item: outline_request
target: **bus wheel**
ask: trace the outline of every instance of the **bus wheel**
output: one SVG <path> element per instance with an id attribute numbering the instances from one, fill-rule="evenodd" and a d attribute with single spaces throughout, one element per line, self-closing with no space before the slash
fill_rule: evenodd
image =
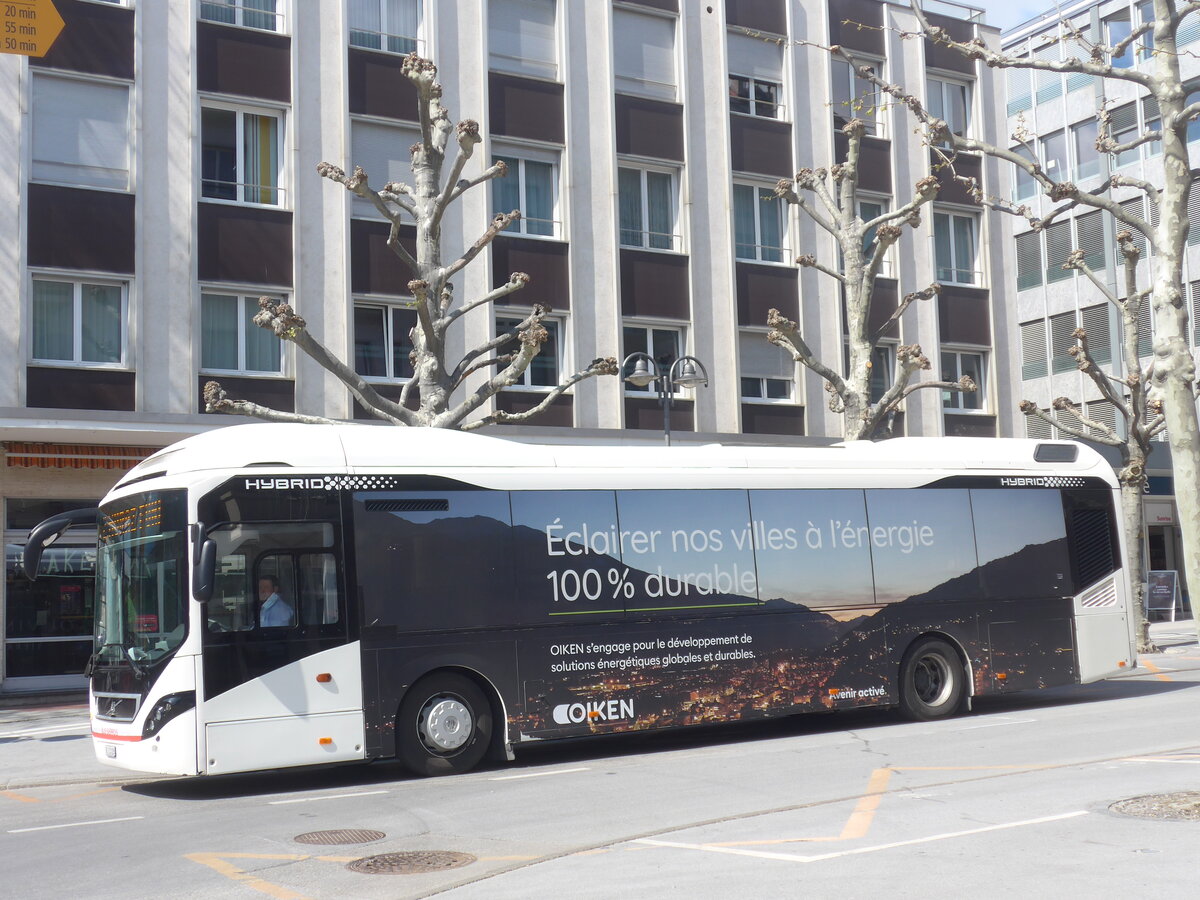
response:
<path id="1" fill-rule="evenodd" d="M 482 690 L 466 676 L 443 671 L 421 679 L 409 689 L 401 703 L 397 720 L 397 753 L 406 767 L 420 776 L 436 776 L 465 772 L 480 762 L 488 747 L 492 730 L 492 713 L 490 705 Z"/>
<path id="2" fill-rule="evenodd" d="M 900 667 L 900 709 L 907 718 L 926 721 L 943 718 L 953 714 L 961 707 L 964 691 L 964 678 L 962 665 L 954 648 L 943 639 L 927 638 L 917 642 L 907 653 Z"/>

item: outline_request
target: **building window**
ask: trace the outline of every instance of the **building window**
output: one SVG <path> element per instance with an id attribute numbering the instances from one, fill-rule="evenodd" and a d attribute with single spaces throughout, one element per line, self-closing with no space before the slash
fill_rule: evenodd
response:
<path id="1" fill-rule="evenodd" d="M 941 377 L 943 381 L 956 382 L 964 376 L 969 376 L 976 385 L 976 390 L 971 392 L 943 390 L 943 409 L 954 411 L 980 411 L 986 409 L 985 396 L 986 378 L 985 355 L 978 351 L 957 351 L 942 349 L 941 354 Z"/>
<path id="2" fill-rule="evenodd" d="M 129 188 L 129 88 L 124 85 L 56 77 L 34 73 L 32 81 L 31 113 L 32 123 L 32 176 L 34 180 L 124 190 Z"/>
<path id="3" fill-rule="evenodd" d="M 1138 125 L 1137 104 L 1129 103 L 1115 109 L 1110 114 L 1109 132 L 1112 140 L 1118 144 L 1124 144 L 1136 138 L 1140 133 Z M 1115 163 L 1116 167 L 1122 167 L 1138 162 L 1140 158 L 1140 147 L 1135 147 L 1116 154 Z"/>
<path id="4" fill-rule="evenodd" d="M 1043 282 L 1043 277 L 1041 257 L 1040 234 L 1036 232 L 1028 232 L 1015 238 L 1017 272 L 1017 290 L 1021 291 L 1040 286 Z"/>
<path id="5" fill-rule="evenodd" d="M 416 52 L 418 48 L 418 31 L 421 7 L 420 0 L 348 0 L 349 44 L 353 46 L 402 54 Z"/>
<path id="6" fill-rule="evenodd" d="M 281 157 L 280 146 L 281 133 L 280 116 L 275 114 L 205 106 L 201 111 L 201 149 L 202 197 L 213 199 L 277 206 L 282 205 L 280 182 Z"/>
<path id="7" fill-rule="evenodd" d="M 677 95 L 675 36 L 676 18 L 639 12 L 615 7 L 612 14 L 615 85 L 618 92 L 659 98 L 674 101 Z"/>
<path id="8" fill-rule="evenodd" d="M 548 339 L 543 343 L 539 352 L 531 361 L 522 378 L 513 386 L 539 389 L 552 388 L 558 385 L 561 379 L 560 374 L 564 368 L 561 322 L 547 317 L 540 322 L 548 334 Z M 496 316 L 496 331 L 498 335 L 514 328 L 523 321 L 524 317 L 512 317 Z M 513 352 L 513 344 L 500 348 L 501 353 Z"/>
<path id="9" fill-rule="evenodd" d="M 1072 126 L 1071 131 L 1075 154 L 1075 181 L 1082 181 L 1100 174 L 1101 168 L 1101 158 L 1096 146 L 1098 135 L 1098 122 L 1095 118 Z"/>
<path id="10" fill-rule="evenodd" d="M 1107 302 L 1081 309 L 1080 314 L 1082 326 L 1087 335 L 1091 357 L 1097 364 L 1106 365 L 1112 362 L 1113 354 L 1110 306 Z"/>
<path id="11" fill-rule="evenodd" d="M 752 331 L 740 331 L 739 336 L 740 399 L 748 401 L 769 401 L 792 402 L 795 382 L 795 365 L 790 354 L 767 340 L 766 332 Z"/>
<path id="12" fill-rule="evenodd" d="M 670 172 L 623 167 L 618 168 L 620 245 L 628 247 L 642 247 L 665 250 L 680 250 L 681 241 L 675 230 L 677 207 L 675 175 Z"/>
<path id="13" fill-rule="evenodd" d="M 1022 380 L 1032 380 L 1044 377 L 1049 374 L 1046 343 L 1047 332 L 1045 319 L 1037 320 L 1020 324 L 1022 363 Z"/>
<path id="14" fill-rule="evenodd" d="M 647 325 L 627 324 L 623 326 L 623 358 L 637 352 L 646 353 L 656 361 L 660 374 L 668 374 L 673 362 L 682 355 L 683 335 L 680 328 Z M 634 362 L 627 367 L 623 367 L 620 376 L 626 392 L 635 393 L 647 393 L 658 390 L 654 384 L 640 388 L 623 380 L 633 371 Z M 681 389 L 674 389 L 675 394 L 681 393 Z"/>
<path id="15" fill-rule="evenodd" d="M 784 213 L 783 202 L 771 189 L 743 184 L 733 184 L 735 246 L 736 259 L 769 262 L 781 262 L 783 258 Z"/>
<path id="16" fill-rule="evenodd" d="M 200 4 L 200 18 L 203 20 L 268 31 L 277 31 L 283 17 L 276 12 L 277 0 L 204 0 Z"/>
<path id="17" fill-rule="evenodd" d="M 727 33 L 730 107 L 732 112 L 773 119 L 782 118 L 783 44 L 732 31 Z"/>
<path id="18" fill-rule="evenodd" d="M 781 85 L 775 82 L 730 73 L 729 78 L 730 110 L 735 112 L 768 118 L 779 118 Z"/>
<path id="19" fill-rule="evenodd" d="M 977 216 L 970 214 L 934 212 L 934 229 L 935 260 L 938 281 L 961 284 L 974 285 L 980 283 L 980 273 L 976 270 L 977 248 Z"/>
<path id="20" fill-rule="evenodd" d="M 1156 97 L 1143 97 L 1142 104 L 1143 123 L 1142 134 L 1157 132 L 1161 133 L 1162 127 L 1161 114 Z M 1156 139 L 1143 145 L 1145 159 L 1149 159 L 1162 155 L 1162 144 L 1161 139 Z"/>
<path id="21" fill-rule="evenodd" d="M 354 118 L 351 122 L 351 159 L 366 172 L 369 185 L 379 191 L 388 182 L 411 183 L 413 175 L 411 165 L 411 146 L 420 140 L 419 129 L 409 126 L 385 124 Z M 352 216 L 364 218 L 383 218 L 371 200 L 352 195 Z"/>
<path id="22" fill-rule="evenodd" d="M 968 136 L 970 132 L 971 111 L 972 107 L 971 87 L 968 83 L 933 78 L 929 78 L 927 82 L 929 113 L 945 121 L 951 133 L 958 136 Z"/>
<path id="23" fill-rule="evenodd" d="M 1105 41 L 1110 49 L 1129 37 L 1132 31 L 1132 23 L 1130 10 L 1126 8 L 1104 18 L 1102 23 L 1104 29 Z M 1110 63 L 1115 68 L 1127 68 L 1133 66 L 1133 53 L 1131 47 L 1126 47 L 1122 53 L 1110 55 Z"/>
<path id="24" fill-rule="evenodd" d="M 551 79 L 556 79 L 558 75 L 556 31 L 556 12 L 557 0 L 488 0 L 489 64 L 491 69 Z"/>
<path id="25" fill-rule="evenodd" d="M 1190 143 L 1200 139 L 1200 119 L 1193 119 L 1188 122 L 1187 129 L 1187 141 Z M 1200 90 L 1192 86 L 1185 100 L 1185 105 L 1190 105 L 1200 100 Z M 1200 31 L 1200 15 L 1192 17 L 1196 19 L 1198 33 Z"/>
<path id="26" fill-rule="evenodd" d="M 120 366 L 124 364 L 125 347 L 126 289 L 124 284 L 98 281 L 70 281 L 35 278 L 32 285 L 32 357 L 33 361 L 86 366 Z"/>
<path id="27" fill-rule="evenodd" d="M 1014 199 L 1018 201 L 1033 197 L 1037 193 L 1038 185 L 1033 176 L 1019 166 L 1013 165 L 1014 177 Z M 1032 162 L 1036 162 L 1035 156 L 1027 145 L 1020 145 L 1011 148 L 1012 152 Z"/>
<path id="28" fill-rule="evenodd" d="M 1074 274 L 1074 269 L 1064 268 L 1073 249 L 1071 221 L 1058 221 L 1044 229 L 1046 244 L 1046 282 L 1049 284 L 1070 279 Z"/>
<path id="29" fill-rule="evenodd" d="M 884 108 L 882 96 L 874 85 L 856 72 L 846 60 L 836 59 L 832 63 L 832 99 L 835 127 L 840 128 L 854 118 L 859 118 L 866 124 L 866 134 L 883 136 Z M 859 66 L 866 65 L 873 67 L 877 73 L 882 74 L 883 61 L 859 58 Z"/>
<path id="30" fill-rule="evenodd" d="M 888 202 L 884 200 L 860 199 L 858 203 L 858 212 L 860 220 L 865 224 L 872 221 L 885 213 L 888 208 Z M 864 262 L 869 262 L 874 250 L 875 238 L 877 229 L 873 227 L 865 231 L 863 237 L 863 248 Z M 889 251 L 883 259 L 878 273 L 890 277 L 892 267 L 891 252 Z"/>
<path id="31" fill-rule="evenodd" d="M 201 296 L 201 366 L 203 370 L 252 374 L 279 374 L 282 370 L 281 340 L 270 331 L 254 324 L 253 319 L 259 312 L 258 296 L 217 294 L 205 291 Z"/>
<path id="32" fill-rule="evenodd" d="M 356 373 L 366 378 L 393 379 L 409 379 L 415 374 L 410 357 L 413 346 L 410 333 L 417 323 L 417 314 L 415 310 L 399 306 L 356 302 L 354 308 L 354 364 Z"/>
<path id="33" fill-rule="evenodd" d="M 1061 182 L 1069 179 L 1069 171 L 1067 159 L 1067 148 L 1066 133 L 1060 130 L 1041 139 L 1041 156 L 1046 173 L 1051 179 Z"/>
<path id="34" fill-rule="evenodd" d="M 1107 266 L 1109 257 L 1106 246 L 1103 214 L 1099 209 L 1079 216 L 1075 219 L 1076 229 L 1076 247 L 1084 252 L 1084 264 L 1093 272 L 1103 273 Z"/>
<path id="35" fill-rule="evenodd" d="M 1043 70 L 1039 70 L 1035 73 L 1034 84 L 1036 91 L 1035 97 L 1038 104 L 1047 103 L 1061 96 L 1063 92 L 1063 75 L 1057 72 Z M 1033 59 L 1048 61 L 1059 61 L 1061 57 L 1061 41 L 1059 35 L 1057 31 L 1039 36 L 1039 39 L 1049 39 L 1049 42 L 1035 49 L 1032 54 Z"/>
<path id="36" fill-rule="evenodd" d="M 1007 70 L 1007 115 L 1012 116 L 1032 108 L 1033 104 L 1032 87 L 1032 72 L 1028 69 L 1014 67 Z"/>
<path id="37" fill-rule="evenodd" d="M 509 225 L 507 231 L 527 235 L 560 236 L 559 223 L 556 216 L 557 200 L 557 167 L 553 162 L 522 158 L 509 155 L 497 154 L 494 161 L 503 161 L 508 169 L 506 177 L 492 179 L 492 215 L 520 210 L 521 218 Z"/>
<path id="38" fill-rule="evenodd" d="M 1075 311 L 1063 313 L 1049 316 L 1049 328 L 1051 347 L 1051 373 L 1058 374 L 1073 371 L 1077 368 L 1075 360 L 1069 353 L 1070 349 L 1076 345 L 1074 334 L 1076 326 L 1076 316 Z"/>

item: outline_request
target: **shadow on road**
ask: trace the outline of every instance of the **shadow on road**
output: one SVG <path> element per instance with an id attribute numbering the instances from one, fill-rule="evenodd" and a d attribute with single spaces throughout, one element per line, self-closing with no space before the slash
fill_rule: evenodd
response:
<path id="1" fill-rule="evenodd" d="M 865 738 L 871 730 L 905 725 L 927 728 L 951 727 L 982 717 L 1094 703 L 1156 696 L 1200 686 L 1195 682 L 1120 679 L 1092 684 L 1023 692 L 1007 696 L 989 696 L 975 699 L 973 712 L 939 723 L 910 723 L 895 710 L 882 709 L 849 710 L 836 713 L 812 713 L 735 724 L 699 725 L 673 731 L 626 733 L 520 746 L 516 762 L 509 764 L 484 763 L 476 772 L 502 771 L 510 775 L 532 767 L 584 762 L 777 739 L 850 732 Z M 199 801 L 302 792 L 354 789 L 414 780 L 401 763 L 384 761 L 195 778 L 160 780 L 123 786 L 122 790 L 148 797 Z"/>

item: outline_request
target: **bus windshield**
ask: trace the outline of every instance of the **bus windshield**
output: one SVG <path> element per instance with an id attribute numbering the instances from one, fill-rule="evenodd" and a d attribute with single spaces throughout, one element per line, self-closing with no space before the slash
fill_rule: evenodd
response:
<path id="1" fill-rule="evenodd" d="M 95 664 L 109 666 L 128 662 L 137 672 L 165 658 L 181 644 L 186 634 L 187 611 L 183 577 L 186 551 L 184 492 L 148 492 L 101 507 L 97 563 L 96 633 Z"/>

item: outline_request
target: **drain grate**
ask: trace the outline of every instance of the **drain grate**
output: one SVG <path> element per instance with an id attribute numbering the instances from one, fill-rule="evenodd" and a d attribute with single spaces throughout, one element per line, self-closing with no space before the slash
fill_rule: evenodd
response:
<path id="1" fill-rule="evenodd" d="M 420 874 L 442 871 L 468 865 L 476 861 L 476 857 L 470 854 L 452 851 L 402 851 L 361 858 L 348 864 L 347 868 L 352 871 L 369 874 Z"/>
<path id="2" fill-rule="evenodd" d="M 1171 793 L 1137 797 L 1117 802 L 1108 807 L 1111 811 L 1134 817 L 1183 821 L 1200 821 L 1200 791 L 1180 791 Z"/>
<path id="3" fill-rule="evenodd" d="M 385 839 L 386 834 L 380 831 L 365 829 L 337 829 L 333 830 L 318 831 L 301 834 L 294 837 L 295 841 L 303 844 L 336 845 L 365 844 Z"/>

